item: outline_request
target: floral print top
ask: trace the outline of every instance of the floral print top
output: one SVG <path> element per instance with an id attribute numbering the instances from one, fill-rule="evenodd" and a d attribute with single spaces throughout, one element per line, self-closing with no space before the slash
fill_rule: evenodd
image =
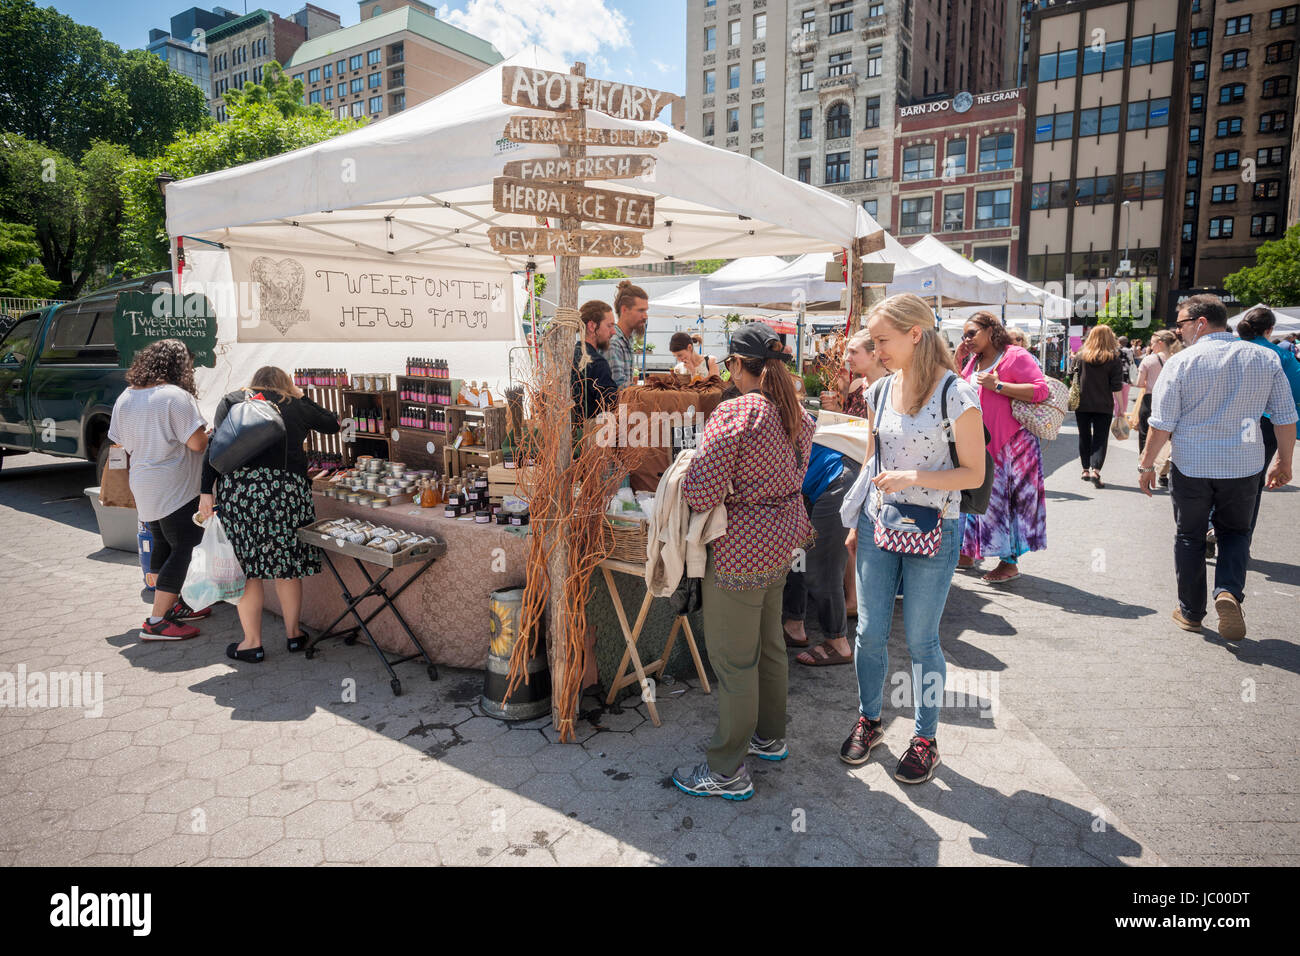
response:
<path id="1" fill-rule="evenodd" d="M 800 494 L 816 425 L 811 417 L 803 411 L 797 451 L 792 447 L 776 405 L 756 390 L 722 403 L 708 418 L 682 484 L 684 497 L 692 511 L 707 511 L 721 503 L 727 508 L 727 533 L 713 543 L 716 584 L 726 590 L 766 588 L 782 578 L 790 566 L 795 549 L 806 547 L 815 536 Z"/>

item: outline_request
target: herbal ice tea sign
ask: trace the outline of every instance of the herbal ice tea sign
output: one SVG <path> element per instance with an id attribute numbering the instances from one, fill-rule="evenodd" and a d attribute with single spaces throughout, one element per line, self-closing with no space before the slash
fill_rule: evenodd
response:
<path id="1" fill-rule="evenodd" d="M 209 300 L 201 294 L 174 295 L 170 292 L 125 292 L 119 294 L 114 314 L 113 333 L 120 367 L 129 367 L 137 353 L 156 341 L 167 339 L 181 340 L 194 356 L 194 365 L 204 367 L 215 367 L 214 351 L 217 335 L 217 317 Z"/>
<path id="2" fill-rule="evenodd" d="M 506 126 L 505 137 L 515 142 L 543 143 L 567 148 L 563 157 L 507 162 L 502 175 L 494 180 L 493 207 L 496 211 L 560 220 L 564 228 L 493 227 L 488 230 L 493 249 L 506 255 L 583 256 L 636 258 L 644 251 L 640 234 L 627 230 L 653 228 L 655 204 L 653 198 L 618 190 L 586 187 L 582 181 L 640 178 L 654 173 L 655 156 L 644 153 L 604 156 L 585 156 L 585 145 L 654 148 L 668 138 L 665 132 L 650 130 L 620 130 L 588 128 L 581 122 L 582 110 L 589 109 L 630 120 L 651 121 L 678 97 L 671 93 L 571 74 L 524 67 L 506 67 L 503 71 L 503 103 L 566 114 L 560 118 L 512 116 Z M 619 226 L 619 230 L 597 230 L 578 228 L 584 222 Z"/>

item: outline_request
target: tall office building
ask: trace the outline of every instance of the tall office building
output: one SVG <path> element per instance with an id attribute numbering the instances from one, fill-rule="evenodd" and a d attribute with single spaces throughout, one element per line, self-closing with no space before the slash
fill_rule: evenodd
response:
<path id="1" fill-rule="evenodd" d="M 1123 272 L 1147 280 L 1154 288 L 1157 321 L 1167 313 L 1177 256 L 1176 236 L 1182 216 L 1181 197 L 1172 190 L 1181 179 L 1180 159 L 1187 126 L 1185 110 L 1189 47 L 1178 38 L 1187 36 L 1192 0 L 1077 0 L 1071 3 L 1036 7 L 1030 15 L 1028 120 L 1033 139 L 1025 169 L 1032 196 L 1021 216 L 1024 260 L 1018 273 L 1032 282 L 1086 280 L 1100 286 L 1099 298 L 1104 298 L 1108 284 Z"/>
<path id="2" fill-rule="evenodd" d="M 787 0 L 687 0 L 686 101 L 685 132 L 704 142 L 752 157 L 776 169 L 782 169 L 785 131 L 786 18 Z"/>
<path id="3" fill-rule="evenodd" d="M 150 29 L 147 49 L 159 57 L 173 70 L 186 76 L 202 89 L 206 97 L 211 98 L 211 79 L 205 39 L 206 32 L 230 20 L 236 19 L 238 15 L 221 7 L 209 11 L 193 7 L 170 18 L 169 30 Z"/>
<path id="4" fill-rule="evenodd" d="M 1188 84 L 1186 95 L 1187 119 L 1178 187 L 1170 194 L 1182 200 L 1181 234 L 1170 239 L 1178 250 L 1177 292 L 1171 305 L 1195 291 L 1210 290 L 1221 294 L 1224 277 L 1256 262 L 1255 251 L 1262 242 L 1279 237 L 1285 230 L 1300 187 L 1296 177 L 1294 136 L 1297 88 L 1297 48 L 1300 44 L 1300 4 L 1266 0 L 1191 0 L 1190 12 Z"/>

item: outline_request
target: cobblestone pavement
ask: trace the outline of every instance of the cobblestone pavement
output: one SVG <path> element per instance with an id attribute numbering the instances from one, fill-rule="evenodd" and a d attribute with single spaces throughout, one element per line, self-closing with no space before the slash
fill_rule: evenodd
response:
<path id="1" fill-rule="evenodd" d="M 1272 494 L 1264 503 L 1247 608 L 1250 635 L 1239 647 L 1182 632 L 1167 619 L 1173 592 L 1170 507 L 1166 495 L 1151 502 L 1134 492 L 1135 445 L 1112 449 L 1105 491 L 1078 482 L 1072 432 L 1048 447 L 1050 551 L 1025 559 L 1023 579 L 997 590 L 961 573 L 942 625 L 950 687 L 972 692 L 945 708 L 938 738 L 943 761 L 932 784 L 908 788 L 891 777 L 911 732 L 911 710 L 887 695 L 885 744 L 863 768 L 847 768 L 835 755 L 856 714 L 853 668 L 791 668 L 789 760 L 751 763 L 757 795 L 746 803 L 688 798 L 667 783 L 672 768 L 701 761 L 700 743 L 711 731 L 715 704 L 684 671 L 658 687 L 663 727 L 654 727 L 635 698 L 612 710 L 585 698 L 579 745 L 558 745 L 547 719 L 509 726 L 484 716 L 477 703 L 482 673 L 447 670 L 436 684 L 408 666 L 403 697 L 392 697 L 386 675 L 364 647 L 331 646 L 311 661 L 283 652 L 283 628 L 269 619 L 265 664 L 231 666 L 222 649 L 239 635 L 234 608 L 220 606 L 197 639 L 180 645 L 141 644 L 135 635 L 145 609 L 135 557 L 102 549 L 83 488 L 95 482 L 88 466 L 33 457 L 8 460 L 0 476 L 0 565 L 6 600 L 0 626 L 0 672 L 89 671 L 103 674 L 103 716 L 88 719 L 78 708 L 0 708 L 0 863 L 214 865 L 256 863 L 649 864 L 1022 864 L 1295 863 L 1299 853 L 1296 627 L 1295 491 Z M 890 646 L 894 672 L 906 668 L 905 646 L 896 627 Z M 356 682 L 356 702 L 343 701 L 348 679 Z"/>

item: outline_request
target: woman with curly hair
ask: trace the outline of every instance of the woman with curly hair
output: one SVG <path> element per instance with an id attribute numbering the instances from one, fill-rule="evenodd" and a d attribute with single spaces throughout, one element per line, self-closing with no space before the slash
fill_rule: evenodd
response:
<path id="1" fill-rule="evenodd" d="M 108 437 L 129 453 L 129 481 L 139 519 L 147 523 L 153 540 L 150 561 L 151 574 L 156 576 L 152 613 L 140 628 L 140 639 L 146 641 L 174 641 L 195 637 L 200 631 L 188 622 L 208 616 L 211 608 L 194 611 L 178 598 L 194 549 L 203 534 L 191 519 L 198 509 L 198 498 L 207 437 L 206 424 L 197 404 L 192 355 L 180 340 L 168 339 L 152 343 L 137 354 L 125 377 L 129 387 L 119 396 L 112 413 Z"/>
<path id="2" fill-rule="evenodd" d="M 962 352 L 968 358 L 960 375 L 973 386 L 990 438 L 987 449 L 993 461 L 994 475 L 988 508 L 983 515 L 963 515 L 960 568 L 973 568 L 985 557 L 996 556 L 1000 563 L 982 578 L 987 583 L 1004 583 L 1019 577 L 1019 556 L 1046 548 L 1045 491 L 1041 449 L 1039 441 L 1012 414 L 1012 399 L 1038 403 L 1050 395 L 1041 369 L 1028 350 L 1014 344 L 1004 324 L 991 312 L 981 311 L 969 316 L 963 329 Z"/>
<path id="3" fill-rule="evenodd" d="M 302 578 L 321 571 L 318 549 L 297 539 L 296 530 L 315 521 L 304 443 L 309 430 L 335 435 L 341 428 L 338 417 L 306 397 L 284 370 L 268 365 L 256 370 L 248 387 L 225 395 L 216 409 L 214 427 L 219 427 L 233 406 L 251 397 L 275 402 L 285 425 L 285 442 L 271 445 L 243 465 L 221 476 L 209 462 L 204 463 L 199 511 L 205 520 L 215 511 L 221 512 L 222 524 L 246 576 L 246 589 L 237 607 L 245 639 L 229 645 L 226 652 L 230 659 L 252 663 L 264 660 L 262 641 L 263 580 L 273 580 L 281 606 L 289 652 L 302 651 L 308 637 L 299 628 L 303 595 Z"/>

